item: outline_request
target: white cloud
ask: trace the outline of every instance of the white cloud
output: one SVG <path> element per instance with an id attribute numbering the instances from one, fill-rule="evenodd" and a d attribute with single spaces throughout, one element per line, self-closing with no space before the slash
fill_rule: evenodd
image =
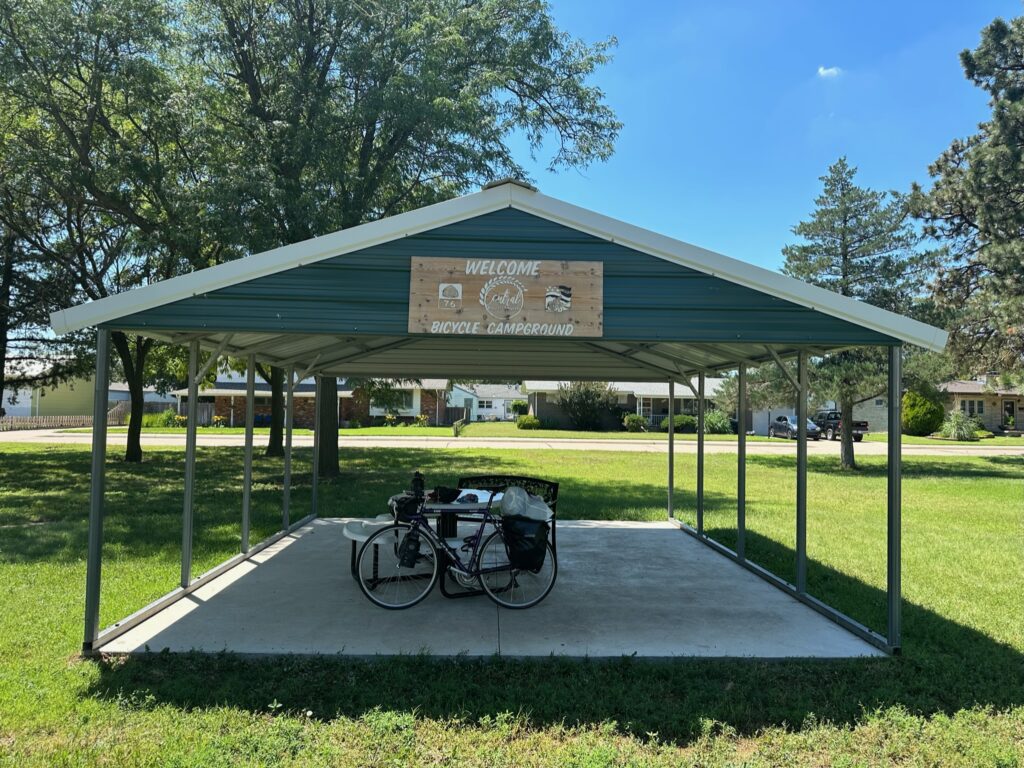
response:
<path id="1" fill-rule="evenodd" d="M 842 69 L 837 66 L 833 66 L 829 67 L 819 66 L 817 72 L 818 76 L 825 79 L 836 78 L 842 73 Z"/>

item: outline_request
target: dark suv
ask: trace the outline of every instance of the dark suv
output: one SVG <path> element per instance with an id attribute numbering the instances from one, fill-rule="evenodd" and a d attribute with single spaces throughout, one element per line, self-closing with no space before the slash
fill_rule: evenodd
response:
<path id="1" fill-rule="evenodd" d="M 840 412 L 836 410 L 823 410 L 816 413 L 813 420 L 828 440 L 835 440 L 841 436 L 843 426 Z M 852 421 L 851 430 L 854 442 L 860 442 L 868 432 L 869 426 L 867 421 Z"/>
<path id="2" fill-rule="evenodd" d="M 798 439 L 798 424 L 797 419 L 783 415 L 778 417 L 769 423 L 768 434 L 769 438 L 780 437 L 785 438 Z M 821 438 L 821 431 L 817 425 L 810 420 L 807 420 L 807 438 L 816 441 Z"/>

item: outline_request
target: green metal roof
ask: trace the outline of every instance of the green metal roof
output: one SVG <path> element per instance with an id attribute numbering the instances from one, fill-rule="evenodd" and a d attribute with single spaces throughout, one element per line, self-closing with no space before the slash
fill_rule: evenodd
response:
<path id="1" fill-rule="evenodd" d="M 250 277 L 239 262 L 176 279 L 201 288 L 203 273 L 210 273 L 212 289 L 175 292 L 174 280 L 149 287 L 174 300 L 120 300 L 135 311 L 100 313 L 97 301 L 91 314 L 105 327 L 137 331 L 170 341 L 200 340 L 203 346 L 237 354 L 252 352 L 265 361 L 340 375 L 493 377 L 498 378 L 663 379 L 770 359 L 769 348 L 784 357 L 804 348 L 816 352 L 858 345 L 893 345 L 934 331 L 940 349 L 945 333 L 756 268 L 726 274 L 710 255 L 706 266 L 694 258 L 691 266 L 544 216 L 513 204 L 492 208 L 436 227 L 423 226 L 405 236 L 399 233 L 362 247 L 280 266 L 260 254 L 260 274 Z M 528 338 L 415 335 L 408 334 L 410 259 L 428 256 L 601 261 L 604 267 L 603 337 L 599 338 Z M 240 278 L 212 278 L 231 267 Z M 863 308 L 865 322 L 847 319 Z M 891 333 L 880 329 L 887 318 L 893 318 Z M 311 249 L 323 238 L 298 245 Z M 55 327 L 70 324 L 55 315 Z M 67 311 L 84 313 L 90 306 Z M 515 195 L 536 195 L 521 189 Z"/>

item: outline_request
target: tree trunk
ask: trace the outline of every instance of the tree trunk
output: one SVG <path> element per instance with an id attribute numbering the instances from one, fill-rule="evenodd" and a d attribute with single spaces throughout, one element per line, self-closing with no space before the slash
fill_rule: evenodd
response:
<path id="1" fill-rule="evenodd" d="M 125 459 L 126 462 L 142 462 L 141 435 L 142 422 L 144 413 L 144 390 L 141 372 L 135 375 L 130 377 L 126 376 L 129 388 L 130 402 L 130 412 Z"/>
<path id="2" fill-rule="evenodd" d="M 841 424 L 841 465 L 842 469 L 856 469 L 854 450 L 853 429 L 853 403 L 850 401 L 845 401 L 840 404 Z"/>
<path id="3" fill-rule="evenodd" d="M 337 377 L 320 377 L 319 400 L 317 405 L 316 430 L 319 437 L 319 474 L 321 478 L 334 478 L 340 474 L 339 459 L 339 435 L 337 381 Z"/>
<path id="4" fill-rule="evenodd" d="M 125 462 L 138 463 L 142 461 L 141 432 L 144 407 L 144 368 L 147 355 L 153 340 L 140 337 L 134 338 L 134 346 L 125 333 L 116 331 L 111 334 L 111 341 L 121 361 L 123 371 L 129 390 L 131 406 L 125 455 Z"/>
<path id="5" fill-rule="evenodd" d="M 278 367 L 271 367 L 270 372 L 271 400 L 271 419 L 269 439 L 265 453 L 266 456 L 284 456 L 284 437 L 283 433 L 285 412 L 284 397 L 284 385 L 285 369 Z"/>

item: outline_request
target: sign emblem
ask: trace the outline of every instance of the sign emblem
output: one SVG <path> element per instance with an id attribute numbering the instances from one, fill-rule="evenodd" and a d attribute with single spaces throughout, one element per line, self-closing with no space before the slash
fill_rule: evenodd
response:
<path id="1" fill-rule="evenodd" d="M 443 309 L 461 309 L 462 305 L 463 287 L 461 283 L 445 283 L 441 282 L 438 288 L 438 306 Z"/>
<path id="2" fill-rule="evenodd" d="M 479 299 L 487 314 L 496 319 L 507 320 L 514 318 L 522 311 L 524 304 L 524 296 L 526 289 L 522 282 L 516 278 L 507 275 L 503 275 L 489 279 L 481 289 Z"/>
<path id="3" fill-rule="evenodd" d="M 556 286 L 548 286 L 546 290 L 545 301 L 545 310 L 549 312 L 560 313 L 565 312 L 571 309 L 572 301 L 572 286 L 558 285 Z"/>

